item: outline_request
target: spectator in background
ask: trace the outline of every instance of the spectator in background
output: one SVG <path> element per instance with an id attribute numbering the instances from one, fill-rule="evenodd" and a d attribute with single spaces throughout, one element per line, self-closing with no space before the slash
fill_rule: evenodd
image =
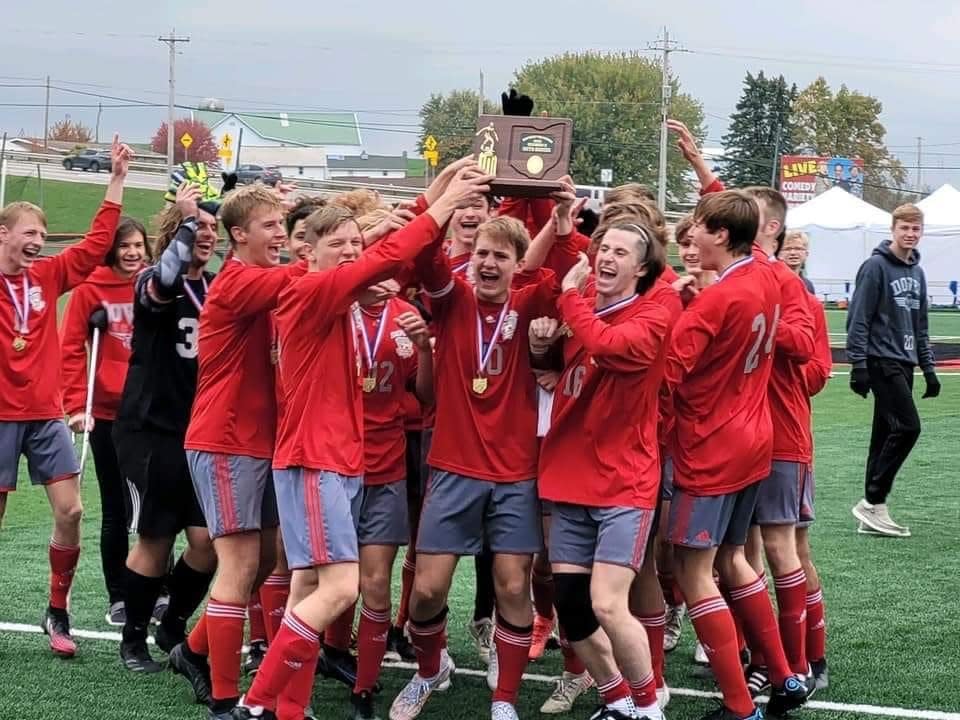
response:
<path id="1" fill-rule="evenodd" d="M 809 254 L 809 236 L 801 230 L 789 230 L 786 234 L 778 255 L 791 271 L 799 274 L 809 292 L 815 294 L 814 284 L 806 277 L 804 266 Z"/>

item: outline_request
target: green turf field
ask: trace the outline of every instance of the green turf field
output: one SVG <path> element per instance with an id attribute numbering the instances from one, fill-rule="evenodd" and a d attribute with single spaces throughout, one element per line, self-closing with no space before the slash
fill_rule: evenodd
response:
<path id="1" fill-rule="evenodd" d="M 904 470 L 891 502 L 896 518 L 912 528 L 915 537 L 905 540 L 858 536 L 849 508 L 861 497 L 863 459 L 868 438 L 870 403 L 851 395 L 841 374 L 816 401 L 818 520 L 812 534 L 826 599 L 831 686 L 803 716 L 811 719 L 873 717 L 890 711 L 848 707 L 862 705 L 903 708 L 899 716 L 943 720 L 960 720 L 960 607 L 957 603 L 960 572 L 960 508 L 956 480 L 960 448 L 955 442 L 956 419 L 960 413 L 960 375 L 945 377 L 942 398 L 920 402 L 925 432 Z M 65 662 L 50 657 L 43 636 L 0 628 L 0 663 L 5 675 L 0 697 L 0 717 L 23 719 L 123 720 L 152 717 L 179 720 L 206 718 L 203 709 L 190 704 L 187 686 L 173 675 L 135 676 L 120 668 L 115 640 L 81 639 L 78 658 Z M 0 540 L 0 622 L 35 625 L 46 602 L 46 548 L 50 525 L 43 492 L 24 486 L 11 496 Z M 72 598 L 74 627 L 101 632 L 111 630 L 104 624 L 105 598 L 97 560 L 98 498 L 91 471 L 83 490 L 87 512 L 84 524 L 84 550 Z M 428 720 L 488 718 L 489 694 L 481 677 L 460 676 L 450 694 L 433 699 L 422 716 Z M 450 648 L 459 668 L 480 667 L 464 627 L 472 611 L 472 562 L 464 562 L 451 598 Z M 668 657 L 668 683 L 675 688 L 712 692 L 711 683 L 690 676 L 693 633 L 687 625 L 681 646 Z M 313 705 L 322 718 L 346 718 L 346 689 L 328 682 L 317 682 Z M 534 718 L 551 688 L 540 679 L 524 682 L 520 706 L 521 718 Z M 667 710 L 670 718 L 696 719 L 714 707 L 711 699 L 676 696 Z M 410 670 L 386 669 L 381 707 L 382 717 Z M 551 676 L 560 673 L 558 652 L 527 668 L 530 674 Z M 577 705 L 574 715 L 583 718 L 593 710 L 594 694 Z M 940 711 L 936 714 L 916 714 L 918 710 Z"/>
<path id="2" fill-rule="evenodd" d="M 937 310 L 929 312 L 929 333 L 932 338 L 951 338 L 953 342 L 960 343 L 960 310 Z M 846 332 L 847 311 L 842 309 L 828 308 L 826 312 L 828 324 L 828 330 L 834 343 L 843 342 Z"/>

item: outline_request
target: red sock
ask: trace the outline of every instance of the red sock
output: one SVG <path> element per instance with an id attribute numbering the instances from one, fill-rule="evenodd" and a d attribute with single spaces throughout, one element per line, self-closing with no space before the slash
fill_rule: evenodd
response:
<path id="1" fill-rule="evenodd" d="M 532 637 L 532 625 L 522 628 L 510 625 L 498 613 L 494 635 L 499 671 L 497 687 L 493 695 L 493 702 L 503 701 L 514 705 L 518 695 L 523 673 L 527 666 Z"/>
<path id="2" fill-rule="evenodd" d="M 784 652 L 779 630 L 765 582 L 759 577 L 754 582 L 730 590 L 733 611 L 740 620 L 749 645 L 762 650 L 771 683 L 778 688 L 792 674 Z"/>
<path id="3" fill-rule="evenodd" d="M 555 593 L 552 573 L 542 574 L 534 570 L 532 577 L 532 588 L 533 602 L 537 615 L 549 620 L 554 619 L 554 599 Z"/>
<path id="4" fill-rule="evenodd" d="M 567 639 L 563 626 L 559 625 L 560 646 L 563 657 L 563 671 L 576 675 L 581 675 L 586 672 L 586 666 L 576 653 Z"/>
<path id="5" fill-rule="evenodd" d="M 67 610 L 70 590 L 79 559 L 80 547 L 63 545 L 51 540 L 49 545 L 50 583 L 50 590 L 49 605 L 56 609 Z"/>
<path id="6" fill-rule="evenodd" d="M 625 699 L 631 697 L 631 689 L 620 673 L 606 681 L 597 683 L 597 689 L 601 696 L 604 705 L 610 706 L 617 702 Z"/>
<path id="7" fill-rule="evenodd" d="M 411 641 L 416 651 L 419 675 L 427 680 L 435 677 L 440 673 L 441 652 L 446 646 L 446 627 L 447 609 L 445 608 L 439 615 L 423 623 L 419 623 L 411 617 L 409 626 Z"/>
<path id="8" fill-rule="evenodd" d="M 666 617 L 664 613 L 654 615 L 637 617 L 644 627 L 648 640 L 653 670 L 657 688 L 664 687 L 664 677 L 665 655 L 663 646 L 666 622 Z"/>
<path id="9" fill-rule="evenodd" d="M 781 577 L 775 577 L 775 588 L 778 605 L 778 623 L 781 637 L 787 659 L 791 669 L 795 673 L 805 674 L 808 669 L 806 647 L 806 578 L 802 567 Z"/>
<path id="10" fill-rule="evenodd" d="M 358 632 L 357 653 L 358 665 L 354 693 L 359 693 L 363 691 L 372 691 L 379 678 L 381 665 L 386 651 L 387 637 L 391 623 L 391 612 L 389 607 L 384 610 L 373 610 L 364 603 L 361 612 Z"/>
<path id="11" fill-rule="evenodd" d="M 349 607 L 325 629 L 323 637 L 323 643 L 328 646 L 339 650 L 346 651 L 350 650 L 351 637 L 356 610 L 356 602 Z"/>
<path id="12" fill-rule="evenodd" d="M 310 670 L 311 678 L 315 669 L 320 649 L 318 633 L 303 622 L 292 611 L 284 617 L 281 627 L 267 653 L 250 689 L 245 695 L 245 703 L 249 706 L 261 706 L 272 711 L 276 709 L 278 698 L 295 676 L 305 669 Z M 309 703 L 309 693 L 304 697 L 295 697 L 289 689 L 287 693 L 290 700 L 302 709 Z M 303 685 L 298 683 L 298 689 L 302 689 Z"/>
<path id="13" fill-rule="evenodd" d="M 259 591 L 262 608 L 267 642 L 271 642 L 278 631 L 284 615 L 288 597 L 289 597 L 291 576 L 287 574 L 281 575 L 269 575 Z"/>
<path id="14" fill-rule="evenodd" d="M 806 649 L 808 658 L 812 661 L 819 661 L 825 659 L 825 610 L 823 600 L 822 587 L 806 595 L 807 624 L 806 629 Z"/>
<path id="15" fill-rule="evenodd" d="M 211 674 L 212 697 L 217 700 L 239 697 L 240 658 L 243 641 L 246 610 L 244 605 L 220 602 L 211 597 L 206 608 L 209 655 L 208 655 Z"/>
<path id="16" fill-rule="evenodd" d="M 409 601 L 413 586 L 415 575 L 415 563 L 408 554 L 403 563 L 401 577 L 401 594 L 396 619 L 394 623 L 396 627 L 403 629 L 409 619 Z"/>
<path id="17" fill-rule="evenodd" d="M 647 708 L 657 705 L 657 700 L 656 691 L 657 687 L 654 673 L 652 670 L 648 675 L 636 682 L 632 681 L 628 684 L 635 704 L 638 708 Z"/>
<path id="18" fill-rule="evenodd" d="M 305 664 L 295 672 L 288 683 L 282 690 L 277 699 L 277 707 L 276 712 L 277 720 L 304 720 L 304 709 L 310 705 L 316 671 L 315 663 L 311 665 Z"/>
<path id="19" fill-rule="evenodd" d="M 207 616 L 205 611 L 199 619 L 187 638 L 187 646 L 194 654 L 206 657 L 209 655 L 209 645 L 207 631 Z"/>
<path id="20" fill-rule="evenodd" d="M 740 663 L 736 639 L 736 632 L 732 616 L 722 597 L 717 596 L 712 598 L 707 598 L 688 606 L 688 614 L 694 626 L 697 635 L 707 654 L 712 670 L 722 694 L 725 707 L 740 717 L 745 717 L 754 711 L 754 703 L 749 693 Z"/>
<path id="21" fill-rule="evenodd" d="M 747 643 L 742 626 L 736 614 L 732 613 L 734 624 L 736 631 L 738 649 L 742 655 L 747 646 Z M 721 592 L 722 597 L 730 609 L 733 605 L 729 589 L 715 578 L 715 580 Z"/>
<path id="22" fill-rule="evenodd" d="M 255 593 L 248 604 L 247 609 L 247 613 L 249 625 L 249 642 L 252 643 L 256 641 L 265 642 L 267 638 L 264 622 L 264 617 L 263 608 L 258 593 Z"/>

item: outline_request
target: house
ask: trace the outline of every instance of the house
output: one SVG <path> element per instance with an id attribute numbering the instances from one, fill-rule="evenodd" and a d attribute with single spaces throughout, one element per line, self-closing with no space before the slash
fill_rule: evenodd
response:
<path id="1" fill-rule="evenodd" d="M 221 152 L 221 161 L 226 169 L 233 170 L 240 164 L 266 165 L 279 168 L 284 177 L 295 178 L 327 179 L 327 158 L 332 155 L 337 157 L 360 155 L 363 151 L 358 119 L 356 113 L 252 111 L 235 112 L 202 109 L 191 112 L 193 118 L 203 121 L 210 129 Z"/>
<path id="2" fill-rule="evenodd" d="M 366 178 L 384 178 L 399 179 L 408 177 L 408 160 L 405 152 L 400 156 L 391 156 L 371 155 L 364 152 L 353 156 L 338 156 L 328 153 L 327 166 L 330 179 L 361 177 Z"/>

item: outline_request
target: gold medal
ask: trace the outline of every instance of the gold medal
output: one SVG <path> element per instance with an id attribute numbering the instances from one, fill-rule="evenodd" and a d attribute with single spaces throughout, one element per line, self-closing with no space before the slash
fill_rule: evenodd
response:
<path id="1" fill-rule="evenodd" d="M 17 335 L 12 342 L 12 346 L 15 352 L 23 352 L 27 348 L 28 344 L 27 340 L 21 335 Z"/>
<path id="2" fill-rule="evenodd" d="M 371 376 L 367 376 L 363 378 L 362 387 L 363 392 L 370 393 L 374 391 L 376 386 L 376 378 Z"/>
<path id="3" fill-rule="evenodd" d="M 472 379 L 472 388 L 473 392 L 479 395 L 484 394 L 488 387 L 488 379 L 485 377 L 479 376 Z"/>

